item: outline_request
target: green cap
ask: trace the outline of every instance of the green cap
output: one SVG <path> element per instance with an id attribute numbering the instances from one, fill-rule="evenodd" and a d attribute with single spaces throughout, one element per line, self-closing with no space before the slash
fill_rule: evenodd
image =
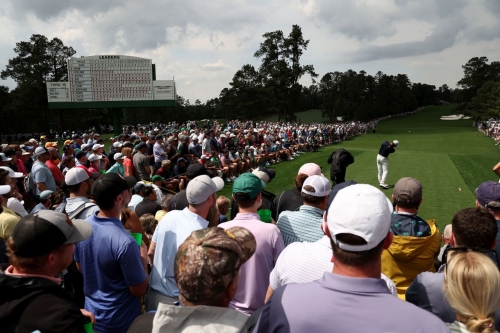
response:
<path id="1" fill-rule="evenodd" d="M 251 173 L 245 173 L 241 175 L 234 181 L 232 193 L 234 194 L 239 193 L 244 193 L 248 194 L 250 199 L 255 198 L 267 185 L 258 177 Z"/>
<path id="2" fill-rule="evenodd" d="M 152 177 L 152 181 L 154 182 L 160 180 L 162 181 L 166 179 L 165 178 L 160 176 L 161 175 L 155 175 Z"/>

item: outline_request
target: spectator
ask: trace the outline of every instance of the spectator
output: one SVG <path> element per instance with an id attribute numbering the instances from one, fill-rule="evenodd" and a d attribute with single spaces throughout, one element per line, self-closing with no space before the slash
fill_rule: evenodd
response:
<path id="1" fill-rule="evenodd" d="M 146 154 L 148 159 L 149 165 L 153 173 L 155 169 L 156 171 L 155 163 L 154 148 L 155 142 L 156 144 L 156 139 L 155 135 L 151 133 L 146 143 L 147 145 L 147 152 Z"/>
<path id="2" fill-rule="evenodd" d="M 134 187 L 132 193 L 133 193 L 132 197 L 128 206 L 130 209 L 134 210 L 138 203 L 142 202 L 144 198 L 143 193 L 143 192 L 146 187 L 146 185 L 141 181 L 142 182 L 137 182 L 137 183 Z"/>
<path id="3" fill-rule="evenodd" d="M 339 332 L 392 332 L 396 331 L 415 332 L 450 332 L 445 324 L 434 316 L 394 297 L 390 293 L 385 282 L 381 278 L 381 256 L 383 248 L 388 248 L 392 240 L 390 229 L 392 206 L 382 192 L 370 185 L 357 184 L 345 188 L 338 193 L 330 206 L 325 229 L 331 240 L 335 262 L 332 273 L 326 271 L 322 278 L 313 282 L 300 284 L 289 284 L 277 289 L 262 310 L 257 328 L 257 332 L 332 332 L 332 327 Z M 392 314 L 390 320 L 382 320 L 388 313 Z"/>
<path id="4" fill-rule="evenodd" d="M 60 205 L 57 210 L 65 213 L 71 216 L 75 216 L 75 218 L 84 219 L 91 217 L 99 210 L 98 206 L 90 200 L 91 189 L 94 182 L 89 172 L 88 172 L 81 168 L 73 168 L 65 175 L 65 188 L 69 192 L 69 196 L 66 200 L 66 204 Z"/>
<path id="5" fill-rule="evenodd" d="M 133 156 L 133 163 L 135 176 L 138 181 L 149 181 L 150 179 L 151 169 L 149 165 L 149 161 L 146 154 L 148 148 L 145 143 L 141 142 L 135 146 L 136 153 Z"/>
<path id="6" fill-rule="evenodd" d="M 494 249 L 496 242 L 496 237 L 498 230 L 497 223 L 494 218 L 489 212 L 482 208 L 467 208 L 456 213 L 452 220 L 452 232 L 450 238 L 450 247 L 473 249 Z M 456 319 L 456 315 L 453 309 L 445 300 L 443 292 L 443 287 L 444 275 L 441 268 L 439 273 L 424 272 L 418 275 L 406 291 L 406 300 L 411 303 L 433 313 L 446 323 L 453 323 Z M 497 330 L 500 328 L 500 311 L 497 311 L 495 326 Z M 442 261 L 446 262 L 446 252 Z"/>
<path id="7" fill-rule="evenodd" d="M 168 179 L 173 176 L 173 171 L 171 167 L 171 163 L 170 160 L 165 160 L 161 162 L 161 167 L 156 170 L 156 174 L 166 179 Z"/>
<path id="8" fill-rule="evenodd" d="M 140 313 L 140 299 L 146 292 L 149 280 L 146 274 L 146 246 L 143 242 L 140 249 L 134 238 L 123 231 L 122 223 L 118 218 L 131 199 L 130 189 L 135 185 L 136 181 L 133 177 L 126 177 L 125 179 L 114 173 L 102 175 L 92 186 L 91 196 L 100 209 L 98 213 L 86 219 L 93 229 L 92 237 L 77 244 L 75 252 L 75 260 L 84 277 L 85 308 L 96 315 L 95 331 L 104 332 L 124 332 Z"/>
<path id="9" fill-rule="evenodd" d="M 12 189 L 10 185 L 10 178 L 8 175 L 8 171 L 0 169 L 0 228 L 0 237 L 3 241 L 5 243 L 11 234 L 14 229 L 20 218 L 14 211 L 6 207 L 7 203 L 7 199 L 11 194 Z"/>
<path id="10" fill-rule="evenodd" d="M 175 165 L 173 170 L 174 174 L 175 177 L 184 176 L 187 170 L 186 159 L 183 157 L 179 157 L 177 161 L 177 164 Z"/>
<path id="11" fill-rule="evenodd" d="M 227 222 L 228 221 L 226 215 L 229 209 L 230 201 L 227 197 L 223 196 L 219 196 L 216 202 L 220 216 L 219 217 L 219 223 Z"/>
<path id="12" fill-rule="evenodd" d="M 30 214 L 32 214 L 36 213 L 41 210 L 50 210 L 51 206 L 52 206 L 51 195 L 54 191 L 47 190 L 42 192 L 39 196 L 40 200 L 40 203 L 35 206 L 30 212 Z"/>
<path id="13" fill-rule="evenodd" d="M 63 177 L 67 174 L 68 171 L 76 166 L 76 162 L 75 158 L 71 157 L 69 157 L 65 159 L 61 164 L 62 173 Z"/>
<path id="14" fill-rule="evenodd" d="M 389 248 L 383 251 L 382 258 L 382 269 L 383 273 L 393 280 L 398 290 L 398 296 L 404 301 L 406 290 L 416 276 L 424 271 L 435 272 L 434 263 L 440 249 L 440 233 L 433 220 L 426 221 L 417 215 L 422 199 L 422 185 L 418 180 L 409 177 L 401 178 L 395 185 L 392 196 L 394 208 L 394 212 L 391 217 L 391 231 L 394 236 L 392 243 Z"/>
<path id="15" fill-rule="evenodd" d="M 277 289 L 282 286 L 291 283 L 302 283 L 311 282 L 320 279 L 325 272 L 331 272 L 333 268 L 332 251 L 330 239 L 326 233 L 321 239 L 315 242 L 295 242 L 286 247 L 280 255 L 273 270 L 270 275 L 270 284 L 266 296 L 265 303 Z M 397 297 L 397 290 L 395 284 L 387 276 L 382 273 L 381 278 L 385 281 L 390 292 Z M 333 186 L 331 193 L 337 194 L 339 190 L 354 184 L 345 185 L 348 183 L 344 182 Z M 322 232 L 325 232 L 325 221 L 322 221 L 321 228 Z M 329 200 L 333 201 L 334 196 L 330 195 Z M 325 211 L 324 220 L 326 219 L 328 211 Z"/>
<path id="16" fill-rule="evenodd" d="M 15 171 L 8 167 L 2 166 L 0 169 L 3 169 L 7 171 L 11 181 L 10 185 L 12 190 L 11 190 L 10 194 L 3 194 L 3 198 L 7 200 L 6 202 L 6 206 L 17 214 L 22 217 L 28 215 L 28 213 L 20 200 L 22 200 L 22 196 L 17 191 L 15 186 L 14 180 L 18 180 L 22 178 L 23 174 L 19 172 L 15 172 Z"/>
<path id="17" fill-rule="evenodd" d="M 102 159 L 101 155 L 94 154 L 90 154 L 88 158 L 88 162 L 89 164 L 88 171 L 93 175 L 91 176 L 95 179 L 97 178 L 101 175 L 101 171 L 99 167 L 100 162 L 98 162 Z"/>
<path id="18" fill-rule="evenodd" d="M 494 327 L 495 316 L 494 313 L 500 306 L 500 274 L 497 266 L 488 258 L 482 254 L 471 250 L 461 251 L 456 251 L 452 248 L 453 253 L 449 253 L 448 262 L 445 269 L 444 290 L 445 298 L 455 310 L 457 315 L 455 320 L 452 324 L 448 324 L 451 332 L 479 332 L 484 333 L 496 331 Z"/>
<path id="19" fill-rule="evenodd" d="M 142 234 L 142 239 L 148 248 L 150 244 L 149 239 L 143 229 L 139 218 L 136 213 L 132 210 L 128 208 L 122 209 L 120 220 L 121 218 L 122 225 L 125 230 L 130 233 L 138 233 Z"/>
<path id="20" fill-rule="evenodd" d="M 128 147 L 124 147 L 122 150 L 122 153 L 125 157 L 123 164 L 125 169 L 125 176 L 134 176 L 134 168 L 132 158 L 132 149 Z"/>
<path id="21" fill-rule="evenodd" d="M 205 327 L 210 327 L 213 332 L 247 332 L 246 325 L 248 317 L 227 307 L 234 296 L 239 282 L 238 274 L 243 264 L 251 258 L 256 248 L 256 241 L 252 234 L 244 228 L 234 227 L 225 231 L 219 228 L 209 228 L 198 231 L 193 231 L 180 247 L 175 258 L 175 279 L 179 288 L 179 297 L 183 307 L 178 307 L 161 303 L 154 318 L 153 331 L 170 331 L 185 332 L 195 329 L 203 332 Z"/>
<path id="22" fill-rule="evenodd" d="M 156 142 L 155 142 L 153 147 L 154 157 L 154 162 L 155 170 L 156 170 L 160 169 L 163 165 L 162 166 L 162 162 L 168 160 L 168 151 L 165 151 L 165 149 L 163 141 L 163 136 L 161 135 L 157 135 L 156 138 Z"/>
<path id="23" fill-rule="evenodd" d="M 113 157 L 113 158 L 115 162 L 109 169 L 107 172 L 108 173 L 113 172 L 117 173 L 123 177 L 125 177 L 125 168 L 123 163 L 124 163 L 125 156 L 121 153 L 115 153 Z"/>
<path id="24" fill-rule="evenodd" d="M 48 147 L 49 155 L 49 159 L 45 162 L 47 166 L 51 172 L 57 186 L 58 187 L 60 187 L 64 179 L 64 177 L 61 171 L 56 163 L 59 159 L 58 153 L 56 149 L 52 147 L 50 147 L 49 149 Z"/>
<path id="25" fill-rule="evenodd" d="M 198 137 L 194 136 L 192 139 L 192 141 L 189 145 L 189 153 L 197 159 L 201 158 L 202 154 L 202 148 L 200 144 L 199 145 Z"/>
<path id="26" fill-rule="evenodd" d="M 308 177 L 304 182 L 302 187 L 301 194 L 304 204 L 300 206 L 298 211 L 283 211 L 278 218 L 277 225 L 283 237 L 285 247 L 294 242 L 315 242 L 322 238 L 324 235 L 320 228 L 323 220 L 323 216 L 331 189 L 331 185 L 328 179 L 323 176 L 314 175 Z"/>
<path id="27" fill-rule="evenodd" d="M 444 228 L 442 237 L 443 245 L 440 250 L 438 257 L 439 262 L 441 263 L 443 259 L 443 255 L 445 250 L 448 248 L 449 248 L 449 242 L 452 231 L 452 226 L 451 224 L 447 224 Z"/>
<path id="28" fill-rule="evenodd" d="M 48 190 L 55 191 L 57 188 L 56 183 L 52 174 L 50 170 L 46 164 L 50 157 L 49 152 L 46 148 L 42 147 L 35 148 L 34 156 L 36 160 L 33 165 L 31 173 L 33 180 L 35 183 L 37 188 L 36 193 L 38 196 L 42 191 Z"/>
<path id="29" fill-rule="evenodd" d="M 245 266 L 241 268 L 239 282 L 234 300 L 230 302 L 230 307 L 246 314 L 250 315 L 258 309 L 263 306 L 267 288 L 269 284 L 269 275 L 273 268 L 277 259 L 284 247 L 283 240 L 279 230 L 275 225 L 261 222 L 260 218 L 257 211 L 262 202 L 262 196 L 261 191 L 265 188 L 265 184 L 260 178 L 253 174 L 246 173 L 239 176 L 234 183 L 232 191 L 234 200 L 238 203 L 239 208 L 239 212 L 233 220 L 219 225 L 222 229 L 228 229 L 234 227 L 243 227 L 249 230 L 254 236 L 257 243 L 257 247 L 254 256 L 249 260 Z"/>
<path id="30" fill-rule="evenodd" d="M 349 165 L 354 163 L 354 158 L 346 149 L 340 148 L 332 153 L 328 159 L 327 163 L 331 164 L 330 174 L 330 178 L 334 185 L 340 183 L 345 182 L 346 169 Z"/>
<path id="31" fill-rule="evenodd" d="M 12 158 L 6 157 L 5 153 L 1 153 L 0 151 L 0 166 L 6 166 L 6 167 L 8 166 L 8 162 L 12 160 L 10 159 Z"/>
<path id="32" fill-rule="evenodd" d="M 274 214 L 272 215 L 273 219 L 277 220 L 282 211 L 295 211 L 303 204 L 303 200 L 301 196 L 301 192 L 303 184 L 305 180 L 308 176 L 317 175 L 322 175 L 320 166 L 314 163 L 307 163 L 302 165 L 298 172 L 298 173 L 294 180 L 295 184 L 295 188 L 292 190 L 286 190 L 281 193 L 276 199 L 275 210 L 273 210 Z"/>
<path id="33" fill-rule="evenodd" d="M 164 216 L 160 222 L 153 236 L 148 255 L 153 264 L 153 268 L 150 276 L 151 282 L 145 300 L 147 311 L 156 310 L 160 302 L 171 304 L 178 302 L 179 291 L 174 278 L 174 253 L 177 253 L 178 248 L 190 234 L 192 231 L 206 228 L 209 224 L 208 217 L 211 208 L 216 206 L 216 192 L 222 189 L 224 185 L 223 179 L 216 177 L 212 179 L 206 175 L 202 175 L 195 178 L 188 183 L 186 191 L 186 195 L 189 206 L 181 210 L 171 211 Z"/>
<path id="34" fill-rule="evenodd" d="M 176 193 L 170 203 L 169 211 L 176 210 L 182 210 L 188 206 L 188 202 L 186 192 L 186 187 L 177 193 Z M 197 163 L 192 163 L 194 164 L 190 164 L 186 171 L 186 179 L 187 185 L 193 179 L 201 175 L 208 175 L 208 171 L 201 165 Z"/>
<path id="35" fill-rule="evenodd" d="M 69 221 L 66 215 L 52 211 L 41 211 L 35 214 L 29 215 L 20 220 L 7 243 L 9 259 L 11 264 L 8 268 L 0 271 L 0 288 L 2 296 L 2 301 L 0 305 L 0 320 L 3 332 L 84 332 L 84 326 L 94 320 L 93 315 L 85 310 L 80 310 L 77 304 L 72 300 L 72 296 L 60 287 L 61 279 L 55 277 L 68 267 L 72 261 L 75 244 L 90 237 L 92 230 L 88 223 L 82 220 L 75 220 Z"/>
<path id="36" fill-rule="evenodd" d="M 275 178 L 276 174 L 275 170 L 271 169 L 268 169 L 264 167 L 258 167 L 251 172 L 261 179 L 266 185 L 270 182 Z M 261 191 L 262 197 L 262 203 L 258 210 L 268 209 L 272 212 L 274 209 L 274 202 L 276 195 L 264 189 Z M 233 219 L 239 211 L 238 203 L 233 199 L 231 206 L 231 211 L 230 218 Z M 270 221 L 274 224 L 276 224 L 275 220 Z"/>
<path id="37" fill-rule="evenodd" d="M 148 239 L 151 240 L 155 230 L 158 224 L 158 221 L 156 220 L 154 215 L 150 214 L 144 214 L 139 218 L 142 227 Z"/>
<path id="38" fill-rule="evenodd" d="M 500 183 L 492 181 L 488 181 L 480 184 L 476 191 L 476 207 L 484 207 L 492 214 L 496 221 L 499 230 L 496 236 L 496 245 L 494 249 L 496 253 L 498 258 L 500 258 Z"/>
<path id="39" fill-rule="evenodd" d="M 157 212 L 156 211 L 155 218 L 158 222 L 161 221 L 161 220 L 169 210 L 170 202 L 172 200 L 173 196 L 172 194 L 168 194 L 164 195 L 161 201 L 161 204 L 162 210 Z"/>
<path id="40" fill-rule="evenodd" d="M 154 216 L 156 212 L 162 210 L 161 206 L 156 202 L 156 193 L 155 189 L 151 186 L 146 186 L 142 191 L 143 200 L 136 205 L 134 210 L 139 218 L 145 214 L 151 214 Z"/>

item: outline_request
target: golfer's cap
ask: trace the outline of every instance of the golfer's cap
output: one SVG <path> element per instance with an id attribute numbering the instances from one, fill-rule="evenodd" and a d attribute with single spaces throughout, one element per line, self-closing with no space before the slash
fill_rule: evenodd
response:
<path id="1" fill-rule="evenodd" d="M 327 217 L 328 228 L 330 232 L 333 242 L 342 250 L 353 252 L 360 252 L 369 250 L 374 248 L 387 237 L 391 223 L 392 205 L 383 192 L 372 186 L 367 184 L 355 184 L 340 190 L 330 206 Z M 362 245 L 356 245 L 344 243 L 335 238 L 340 234 L 349 234 L 357 236 L 363 239 L 367 243 Z"/>
<path id="2" fill-rule="evenodd" d="M 399 141 L 397 140 L 393 140 L 394 147 L 395 146 L 399 146 Z"/>

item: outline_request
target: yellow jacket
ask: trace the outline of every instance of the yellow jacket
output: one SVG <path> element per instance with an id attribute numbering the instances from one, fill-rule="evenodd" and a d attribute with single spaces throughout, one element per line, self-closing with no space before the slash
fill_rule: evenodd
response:
<path id="1" fill-rule="evenodd" d="M 440 232 L 435 224 L 435 219 L 425 221 L 429 224 L 431 231 L 431 235 L 427 237 L 401 236 L 394 236 L 393 241 L 389 248 L 382 253 L 382 272 L 390 278 L 396 284 L 399 299 L 405 300 L 405 294 L 406 290 L 418 274 L 427 271 L 435 272 L 434 261 L 439 252 L 441 244 Z"/>

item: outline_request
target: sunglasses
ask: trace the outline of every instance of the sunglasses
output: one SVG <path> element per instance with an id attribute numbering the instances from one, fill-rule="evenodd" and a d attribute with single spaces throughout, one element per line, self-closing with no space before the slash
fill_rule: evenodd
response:
<path id="1" fill-rule="evenodd" d="M 456 247 L 450 247 L 445 250 L 443 254 L 443 258 L 442 262 L 446 265 L 449 257 L 451 256 L 452 257 L 454 252 L 466 252 L 470 251 L 477 252 L 484 254 L 491 258 L 496 264 L 500 269 L 500 267 L 498 257 L 496 251 L 490 249 L 478 248 Z"/>

